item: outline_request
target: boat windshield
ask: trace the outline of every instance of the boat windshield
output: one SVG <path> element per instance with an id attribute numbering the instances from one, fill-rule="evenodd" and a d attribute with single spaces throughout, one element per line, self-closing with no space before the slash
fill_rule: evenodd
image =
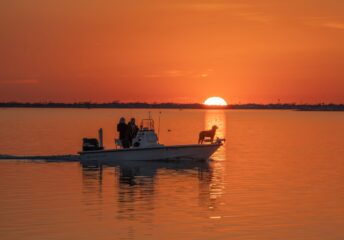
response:
<path id="1" fill-rule="evenodd" d="M 154 123 L 153 119 L 143 119 L 141 122 L 141 127 L 140 125 L 141 130 L 154 130 Z"/>

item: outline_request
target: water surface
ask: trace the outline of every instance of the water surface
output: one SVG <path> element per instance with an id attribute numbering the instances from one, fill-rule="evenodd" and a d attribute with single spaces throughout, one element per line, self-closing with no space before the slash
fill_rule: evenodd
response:
<path id="1" fill-rule="evenodd" d="M 160 139 L 163 144 L 184 144 L 197 142 L 198 132 L 215 124 L 220 127 L 217 136 L 227 138 L 226 144 L 215 153 L 213 161 L 203 162 L 123 163 L 119 165 L 94 167 L 83 166 L 78 163 L 4 160 L 0 161 L 1 178 L 0 183 L 0 239 L 249 239 L 344 239 L 344 114 L 339 112 L 254 111 L 230 110 L 161 110 Z M 79 109 L 0 109 L 0 154 L 32 155 L 63 154 L 73 154 L 80 150 L 82 137 L 96 137 L 98 128 L 103 127 L 106 148 L 112 147 L 116 133 L 115 126 L 120 116 L 135 117 L 139 120 L 148 116 L 148 110 Z M 159 109 L 150 112 L 158 125 Z"/>

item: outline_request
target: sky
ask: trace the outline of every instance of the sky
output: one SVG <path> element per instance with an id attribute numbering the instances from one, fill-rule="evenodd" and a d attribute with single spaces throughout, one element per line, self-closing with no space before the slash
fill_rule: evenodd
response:
<path id="1" fill-rule="evenodd" d="M 344 103 L 344 1 L 334 0 L 290 0 L 286 1 L 270 0 L 196 0 L 72 0 L 1 0 L 0 8 L 0 101 L 39 102 L 43 101 L 76 102 L 81 101 L 108 102 L 112 101 L 173 102 L 183 103 L 200 102 L 211 96 L 222 96 L 229 103 L 274 103 L 279 102 L 316 103 L 322 102 Z"/>

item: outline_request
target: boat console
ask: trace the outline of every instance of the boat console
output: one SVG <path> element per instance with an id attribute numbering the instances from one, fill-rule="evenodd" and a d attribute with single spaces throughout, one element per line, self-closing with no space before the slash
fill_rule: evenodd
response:
<path id="1" fill-rule="evenodd" d="M 154 123 L 153 119 L 143 119 L 141 122 L 140 128 L 136 136 L 133 140 L 133 147 L 135 148 L 139 147 L 141 148 L 152 147 L 163 146 L 158 143 L 158 137 L 154 129 Z"/>

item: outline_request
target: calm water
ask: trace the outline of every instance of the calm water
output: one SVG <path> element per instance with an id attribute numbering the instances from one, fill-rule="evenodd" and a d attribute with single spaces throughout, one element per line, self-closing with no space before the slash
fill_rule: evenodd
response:
<path id="1" fill-rule="evenodd" d="M 219 127 L 218 136 L 227 138 L 225 146 L 217 151 L 211 162 L 181 163 L 146 163 L 134 164 L 124 163 L 120 166 L 107 166 L 93 168 L 65 162 L 0 161 L 0 239 L 186 239 L 344 239 L 344 113 L 277 111 L 162 110 L 160 133 L 161 142 L 167 144 L 195 143 L 199 131 L 217 123 Z M 120 116 L 142 118 L 148 116 L 148 110 L 4 109 L 0 109 L 0 154 L 20 154 L 35 155 L 76 153 L 80 149 L 82 136 L 96 136 L 98 128 L 103 127 L 106 147 L 112 147 L 115 133 L 115 125 Z M 151 111 L 157 121 L 159 111 Z"/>

